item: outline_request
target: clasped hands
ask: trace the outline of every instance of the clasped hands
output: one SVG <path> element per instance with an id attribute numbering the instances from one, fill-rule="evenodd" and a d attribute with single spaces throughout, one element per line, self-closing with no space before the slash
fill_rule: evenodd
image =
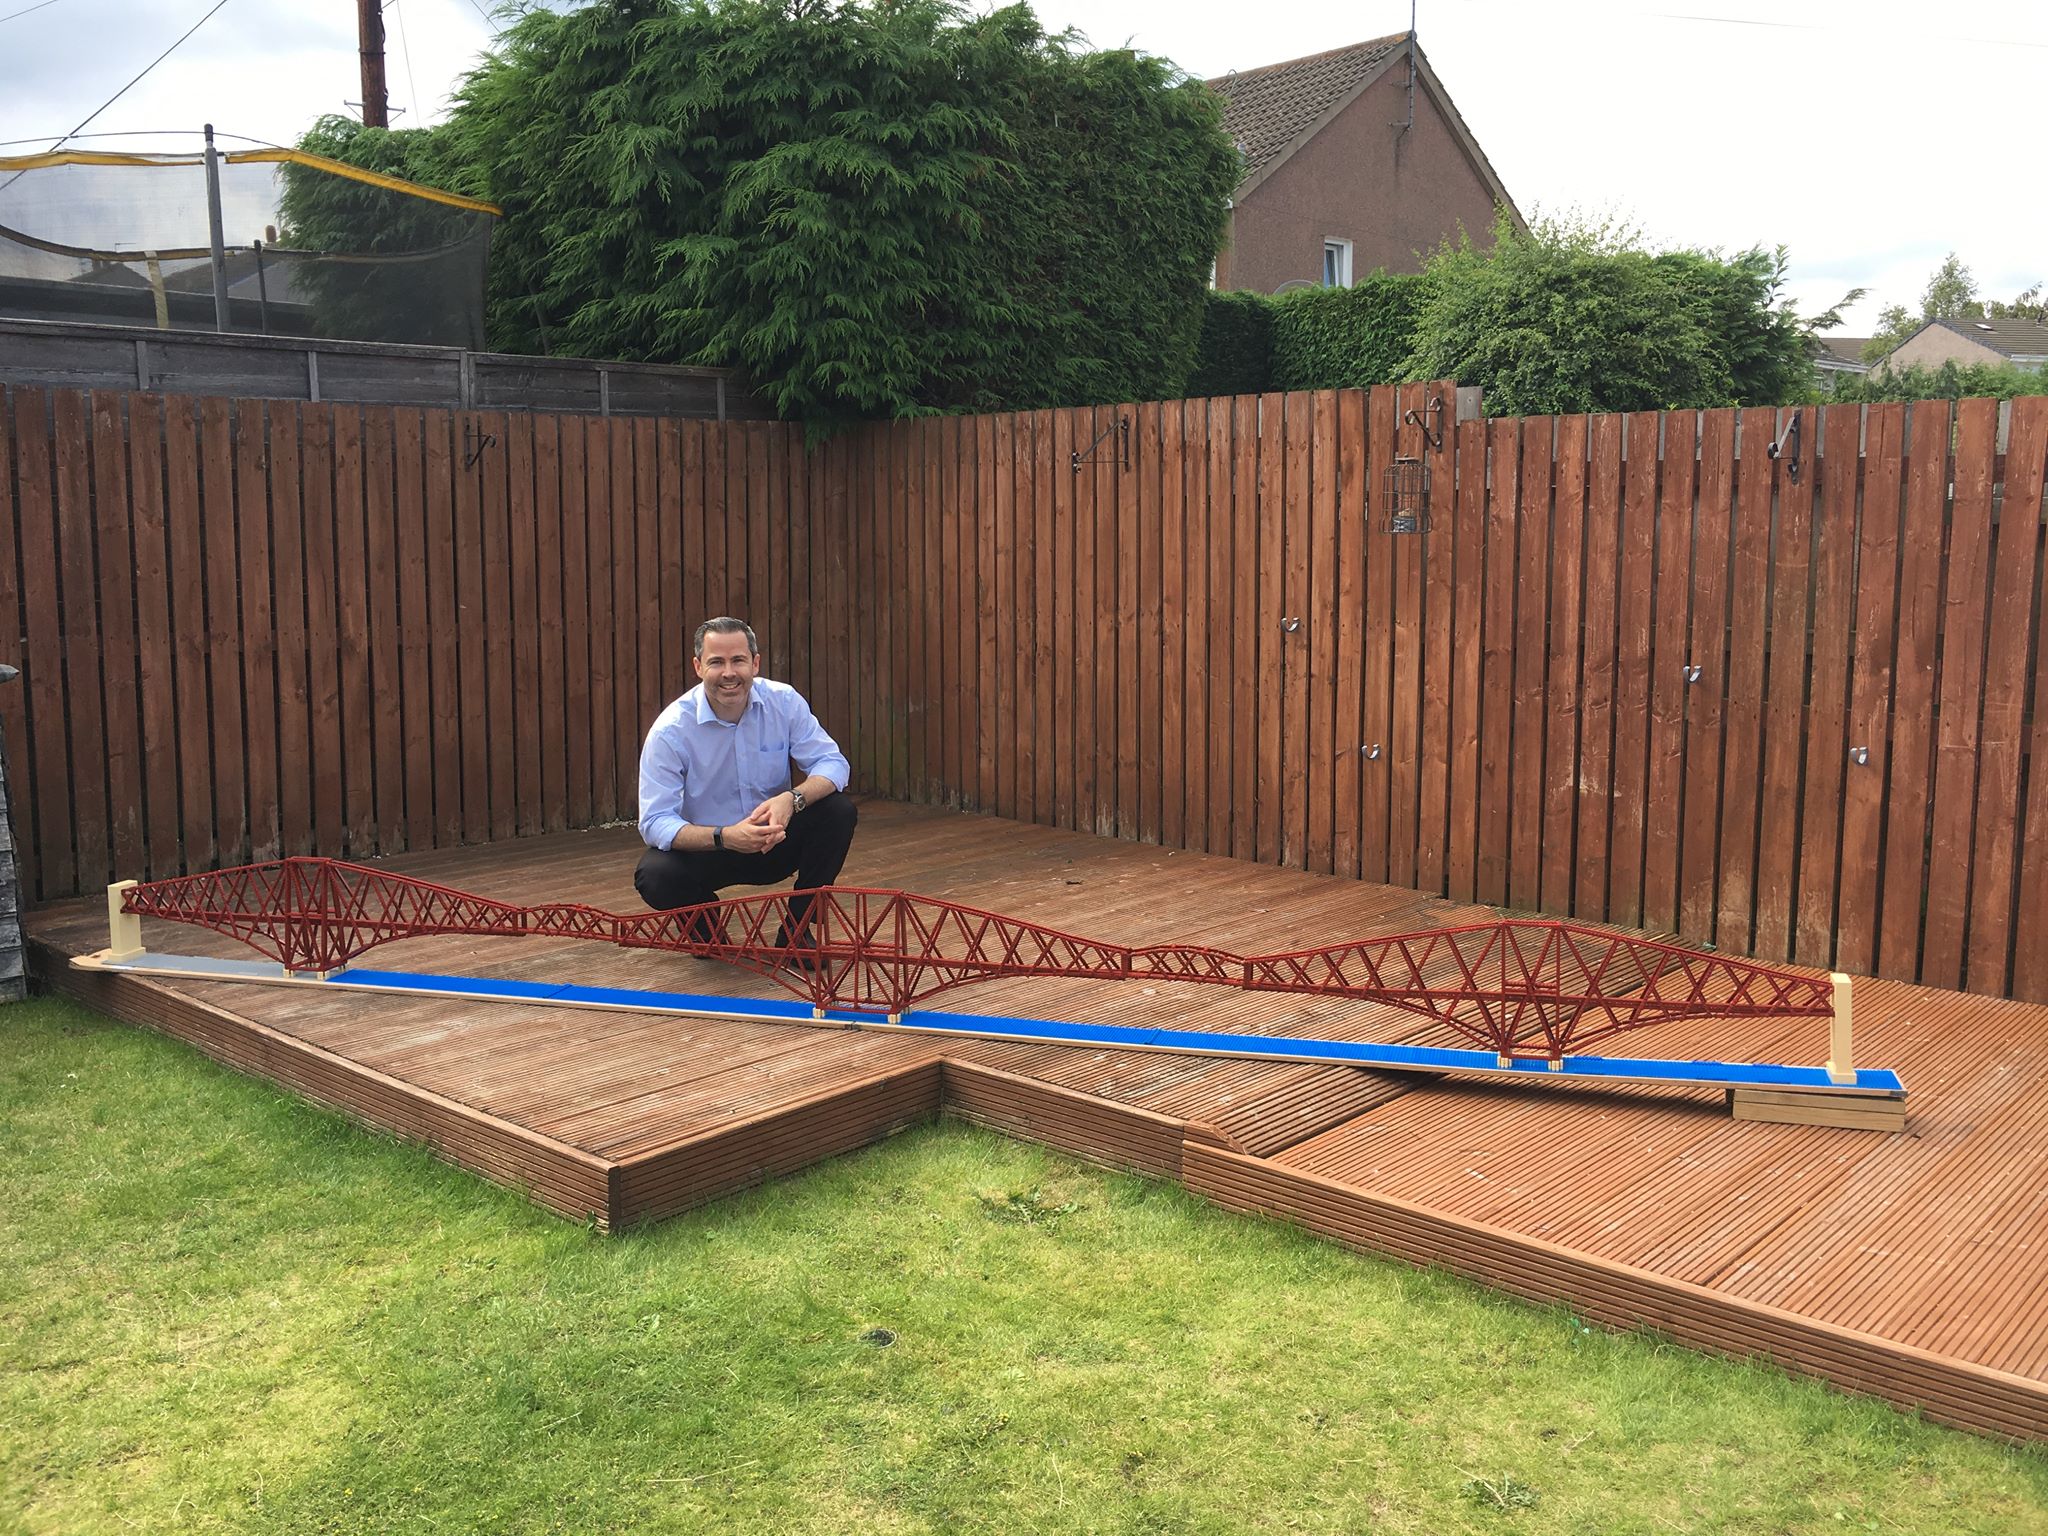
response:
<path id="1" fill-rule="evenodd" d="M 785 791 L 764 800 L 739 823 L 725 829 L 723 841 L 726 848 L 743 853 L 764 853 L 778 845 L 787 836 L 787 827 L 794 810 L 793 794 Z"/>

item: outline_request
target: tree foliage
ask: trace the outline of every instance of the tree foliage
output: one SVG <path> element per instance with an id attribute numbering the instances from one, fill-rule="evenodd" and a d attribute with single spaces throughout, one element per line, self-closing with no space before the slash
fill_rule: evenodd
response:
<path id="1" fill-rule="evenodd" d="M 1912 401 L 1922 399 L 2003 398 L 2048 394 L 2048 369 L 2018 367 L 2010 365 L 1961 364 L 1949 359 L 1936 367 L 1917 364 L 1901 368 L 1874 369 L 1863 375 L 1842 374 L 1834 376 L 1830 398 L 1842 402 Z"/>
<path id="2" fill-rule="evenodd" d="M 565 12 L 529 11 L 461 87 L 450 118 L 419 152 L 447 181 L 506 210 L 493 249 L 488 323 L 494 344 L 509 350 L 742 367 L 790 415 L 814 418 L 1100 402 L 1168 394 L 1193 359 L 1205 283 L 1240 164 L 1213 95 L 1160 60 L 1127 51 L 1089 52 L 1076 35 L 1048 36 L 1022 3 L 976 17 L 948 0 L 602 0 Z"/>
<path id="3" fill-rule="evenodd" d="M 2036 282 L 2009 301 L 1983 299 L 1972 271 L 1955 252 L 1950 252 L 1930 277 L 1916 313 L 1899 304 L 1887 305 L 1880 312 L 1877 332 L 1862 349 L 1865 361 L 1880 362 L 1926 325 L 1937 320 L 1987 320 L 2031 319 L 2048 324 L 2048 300 L 2044 300 L 2042 282 Z"/>
<path id="4" fill-rule="evenodd" d="M 1410 379 L 1450 377 L 1483 387 L 1488 413 L 1512 415 L 1726 406 L 1804 398 L 1810 389 L 1813 326 L 1782 301 L 1786 252 L 1752 249 L 1731 257 L 1700 251 L 1649 252 L 1632 232 L 1605 225 L 1545 222 L 1523 235 L 1504 214 L 1496 220 L 1491 249 L 1480 250 L 1466 237 L 1440 247 L 1425 267 L 1414 346 L 1406 362 Z"/>

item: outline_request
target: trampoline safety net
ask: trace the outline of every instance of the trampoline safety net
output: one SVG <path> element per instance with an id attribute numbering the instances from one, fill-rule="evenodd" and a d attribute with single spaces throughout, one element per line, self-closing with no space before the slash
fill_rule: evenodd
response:
<path id="1" fill-rule="evenodd" d="M 229 330 L 350 340 L 439 345 L 483 350 L 484 287 L 494 206 L 294 150 L 268 148 L 221 154 L 219 166 Z M 204 330 L 217 329 L 204 155 L 62 152 L 0 158 L 0 316 Z"/>

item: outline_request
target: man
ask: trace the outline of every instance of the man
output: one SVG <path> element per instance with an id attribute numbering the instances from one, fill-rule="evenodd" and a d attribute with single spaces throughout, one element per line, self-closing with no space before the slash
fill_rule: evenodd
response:
<path id="1" fill-rule="evenodd" d="M 697 626 L 692 661 L 699 683 L 663 710 L 648 732 L 641 757 L 639 830 L 648 846 L 635 871 L 635 887 L 648 906 L 662 911 L 714 901 L 725 886 L 772 884 L 795 874 L 798 891 L 835 883 L 855 832 L 857 808 L 841 794 L 849 778 L 849 763 L 794 687 L 759 676 L 760 659 L 755 633 L 740 619 L 719 616 Z M 791 921 L 800 926 L 808 903 L 791 902 Z M 777 948 L 802 937 L 785 931 L 777 935 Z M 792 759 L 806 777 L 790 786 Z"/>

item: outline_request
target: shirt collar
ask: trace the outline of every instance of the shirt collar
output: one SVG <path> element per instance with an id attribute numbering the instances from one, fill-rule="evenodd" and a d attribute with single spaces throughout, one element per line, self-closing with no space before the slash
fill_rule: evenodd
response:
<path id="1" fill-rule="evenodd" d="M 696 723 L 736 727 L 739 722 L 726 722 L 718 717 L 710 704 L 706 686 L 700 682 L 691 692 L 695 699 L 694 710 Z M 742 718 L 764 707 L 757 680 L 755 688 L 750 690 L 747 708 L 743 713 Z M 690 702 L 687 694 L 685 702 Z"/>

